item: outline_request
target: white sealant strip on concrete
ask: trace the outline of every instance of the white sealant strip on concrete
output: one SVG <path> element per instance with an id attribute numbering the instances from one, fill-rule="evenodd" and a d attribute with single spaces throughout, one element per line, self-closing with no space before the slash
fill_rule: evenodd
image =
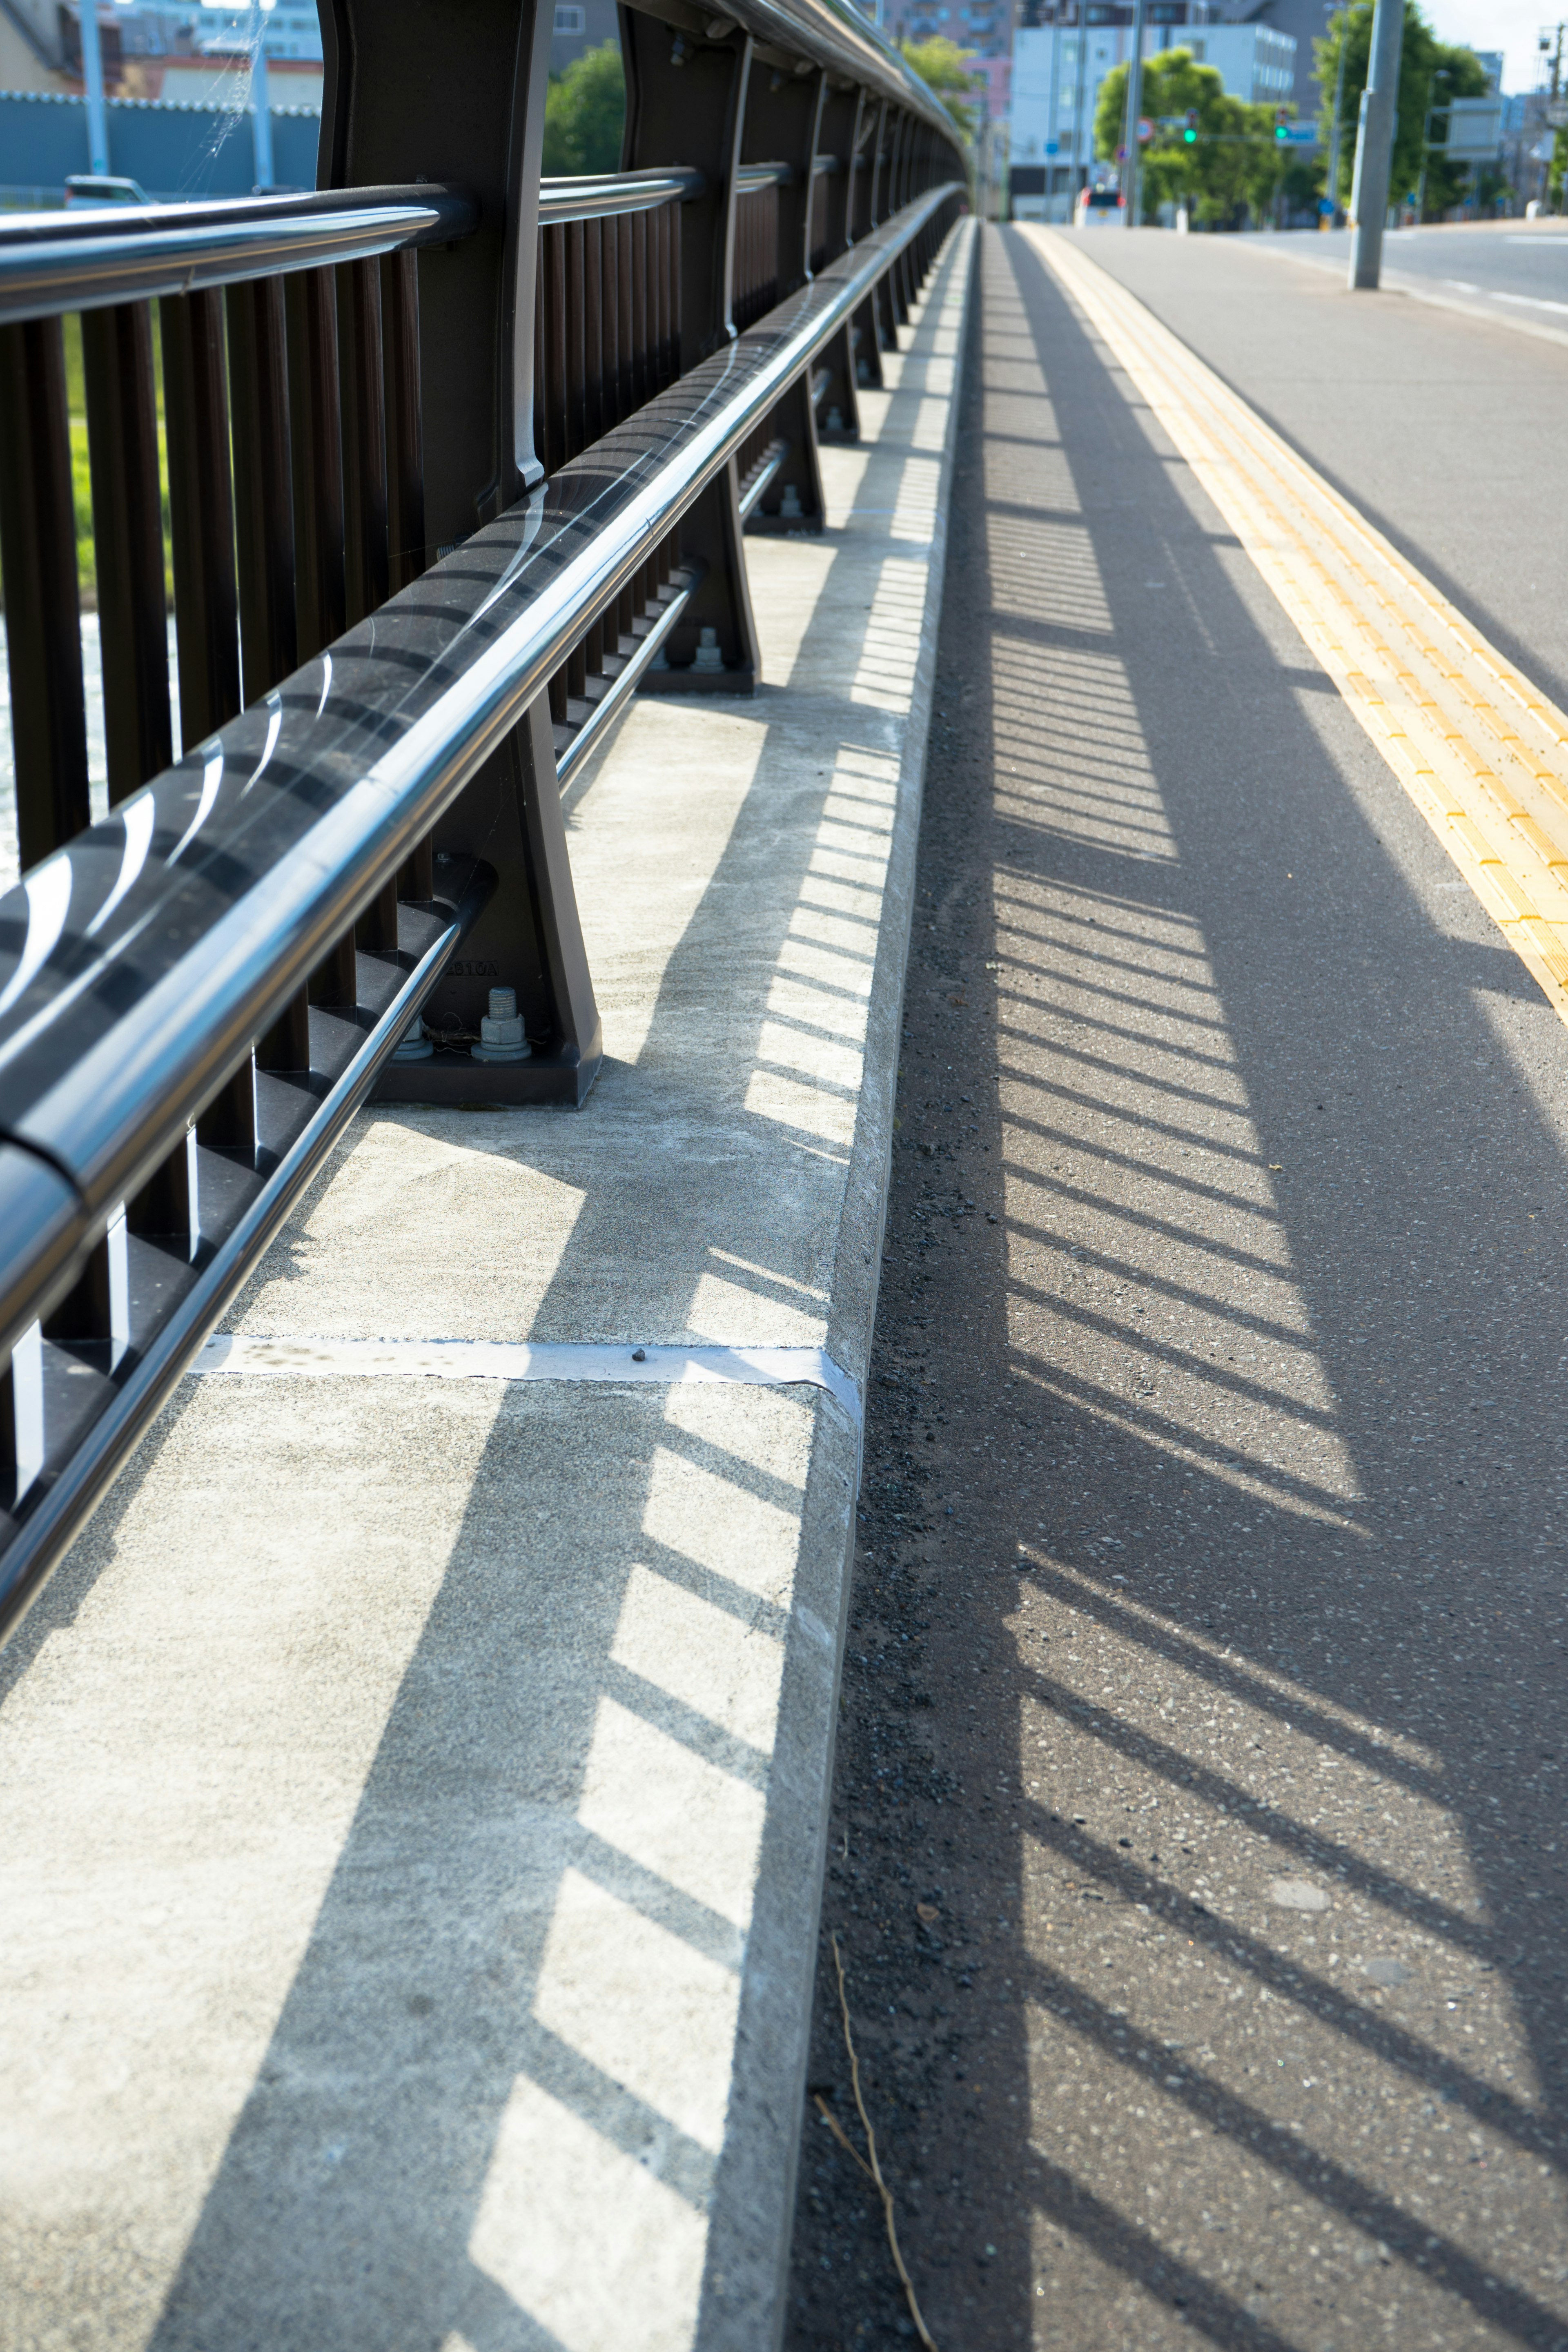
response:
<path id="1" fill-rule="evenodd" d="M 858 1431 L 864 1406 L 857 1382 L 821 1349 L 781 1346 L 748 1347 L 425 1340 L 218 1335 L 208 1339 L 191 1368 L 193 1374 L 261 1377 L 408 1377 L 625 1384 L 736 1383 L 762 1387 L 812 1385 L 829 1392 Z"/>

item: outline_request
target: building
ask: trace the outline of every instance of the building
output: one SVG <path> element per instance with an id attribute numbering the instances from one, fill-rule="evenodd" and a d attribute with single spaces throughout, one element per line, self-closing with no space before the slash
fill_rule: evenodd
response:
<path id="1" fill-rule="evenodd" d="M 608 41 L 618 45 L 619 34 L 616 0 L 554 0 L 551 59 L 551 72 L 559 74 L 589 50 Z"/>
<path id="2" fill-rule="evenodd" d="M 281 0 L 258 12 L 205 1 L 182 8 L 151 0 L 116 0 L 97 9 L 105 94 L 108 98 L 242 107 L 248 103 L 252 47 L 258 28 L 268 68 L 270 106 L 320 111 L 323 77 L 321 29 L 313 0 Z M 75 96 L 83 90 L 80 0 L 0 0 L 0 89 Z"/>
<path id="3" fill-rule="evenodd" d="M 1010 185 L 1015 214 L 1019 218 L 1064 216 L 1074 191 L 1095 179 L 1113 177 L 1111 167 L 1096 165 L 1093 151 L 1093 126 L 1101 84 L 1131 53 L 1132 6 L 1108 0 L 1088 0 L 1082 33 L 1068 0 L 1056 20 L 1020 26 L 1015 37 L 1011 96 Z M 1188 9 L 1187 0 L 1151 0 L 1144 37 L 1144 59 L 1173 47 L 1187 48 L 1195 61 L 1217 68 L 1226 92 L 1251 103 L 1290 104 L 1296 80 L 1296 42 L 1266 22 L 1211 22 L 1208 9 Z M 1079 108 L 1079 39 L 1085 44 L 1082 107 Z"/>

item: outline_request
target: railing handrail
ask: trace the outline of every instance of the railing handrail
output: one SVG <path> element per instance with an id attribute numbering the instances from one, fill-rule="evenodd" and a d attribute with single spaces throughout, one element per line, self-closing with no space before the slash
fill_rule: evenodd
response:
<path id="1" fill-rule="evenodd" d="M 745 194 L 759 193 L 769 187 L 791 185 L 795 178 L 795 168 L 785 162 L 761 162 L 741 165 L 736 173 L 736 185 L 738 193 Z"/>
<path id="2" fill-rule="evenodd" d="M 671 167 L 617 173 L 545 178 L 540 182 L 539 220 L 542 226 L 574 221 L 630 215 L 655 209 L 669 201 L 690 202 L 701 199 L 707 184 L 700 172 Z"/>
<path id="3" fill-rule="evenodd" d="M 69 1179 L 85 1237 L 141 1185 L 341 932 L 391 876 L 541 691 L 567 652 L 901 252 L 960 188 L 954 182 L 916 199 L 724 349 L 701 363 L 318 657 L 0 897 L 0 1136 Z M 20 1251 L 1 1267 L 0 1350 L 39 1314 L 58 1262 L 57 1234 L 45 1260 Z"/>
<path id="4" fill-rule="evenodd" d="M 849 0 L 725 0 L 709 20 L 710 33 L 722 25 L 734 25 L 773 47 L 795 54 L 804 64 L 819 65 L 848 77 L 942 131 L 947 140 L 955 138 L 953 120 L 927 83 L 915 74 L 896 46 Z"/>
<path id="5" fill-rule="evenodd" d="M 417 184 L 191 205 L 173 205 L 28 215 L 0 226 L 0 323 L 12 323 L 359 259 L 408 247 L 452 242 L 474 232 L 479 209 L 461 190 Z"/>

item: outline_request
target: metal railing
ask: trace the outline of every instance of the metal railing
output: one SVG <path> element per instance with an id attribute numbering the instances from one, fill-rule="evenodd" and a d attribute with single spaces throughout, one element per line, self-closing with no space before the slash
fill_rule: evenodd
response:
<path id="1" fill-rule="evenodd" d="M 814 0 L 753 0 L 696 34 L 641 10 L 623 12 L 627 171 L 584 182 L 541 181 L 527 94 L 547 58 L 547 28 L 525 58 L 482 54 L 495 29 L 456 34 L 409 121 L 399 58 L 406 0 L 335 0 L 320 191 L 306 197 L 22 220 L 0 226 L 0 528 L 22 879 L 0 905 L 0 1631 L 13 1623 L 361 1100 L 581 1102 L 597 1071 L 600 1031 L 567 863 L 560 791 L 634 691 L 748 693 L 758 673 L 742 531 L 821 529 L 818 431 L 843 438 L 964 197 L 960 157 L 948 119 L 865 24 Z M 65 316 L 79 317 L 110 810 L 90 824 Z M 173 577 L 174 688 L 165 614 L 165 565 Z M 514 991 L 515 1020 L 490 1006 L 492 987 Z"/>

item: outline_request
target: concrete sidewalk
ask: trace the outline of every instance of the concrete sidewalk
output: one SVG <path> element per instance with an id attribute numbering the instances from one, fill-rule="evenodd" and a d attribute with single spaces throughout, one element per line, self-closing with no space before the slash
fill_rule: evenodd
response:
<path id="1" fill-rule="evenodd" d="M 571 800 L 572 855 L 606 1034 L 605 1073 L 581 1114 L 368 1114 L 239 1303 L 227 1372 L 187 1384 L 0 1667 L 0 2347 L 633 2352 L 766 2346 L 780 2326 L 866 1369 L 876 1288 L 971 227 L 951 240 L 885 394 L 864 394 L 865 445 L 825 453 L 828 533 L 750 543 L 768 683 L 752 701 L 643 702 Z M 527 1340 L 547 1350 L 522 1381 L 448 1343 Z M 403 1341 L 374 1368 L 332 1343 Z"/>

